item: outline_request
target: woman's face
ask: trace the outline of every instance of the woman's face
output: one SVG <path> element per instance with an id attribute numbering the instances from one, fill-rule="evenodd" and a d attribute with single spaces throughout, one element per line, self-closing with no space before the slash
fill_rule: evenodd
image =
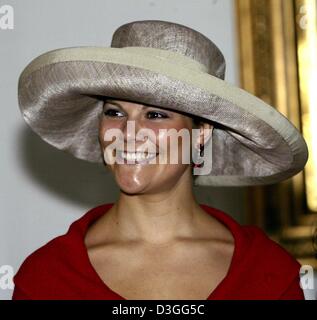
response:
<path id="1" fill-rule="evenodd" d="M 150 151 L 155 151 L 152 155 L 155 159 L 155 163 L 142 163 L 127 164 L 126 154 L 123 154 L 121 159 L 125 163 L 119 163 L 107 164 L 113 173 L 117 183 L 121 190 L 127 193 L 133 194 L 138 193 L 150 193 L 161 192 L 170 188 L 177 183 L 186 170 L 191 165 L 188 163 L 182 163 L 182 147 L 187 148 L 185 152 L 191 152 L 191 130 L 193 127 L 192 118 L 182 114 L 165 109 L 140 104 L 126 101 L 109 99 L 105 101 L 103 112 L 100 122 L 99 133 L 99 139 L 103 151 L 116 139 L 105 141 L 104 136 L 108 129 L 119 129 L 122 133 L 123 151 L 136 151 L 148 138 L 153 147 Z M 175 149 L 175 144 L 171 147 L 171 134 L 167 134 L 169 129 L 176 129 L 177 132 L 182 129 L 188 129 L 190 136 L 189 143 L 179 138 Z M 144 128 L 149 129 L 155 134 L 147 136 L 145 140 L 138 138 L 137 134 L 139 130 Z M 127 127 L 127 121 L 134 121 L 135 130 L 133 136 Z M 121 148 L 111 151 L 111 155 L 115 158 L 121 156 Z M 176 152 L 176 148 L 178 152 L 176 158 L 177 160 L 170 164 L 171 154 Z M 133 150 L 128 146 L 128 142 L 132 142 L 132 139 L 135 145 Z M 160 163 L 165 156 L 167 161 Z"/>

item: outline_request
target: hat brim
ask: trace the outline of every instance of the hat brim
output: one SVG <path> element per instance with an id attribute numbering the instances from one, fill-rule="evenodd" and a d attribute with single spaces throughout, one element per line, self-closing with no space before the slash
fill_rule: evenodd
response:
<path id="1" fill-rule="evenodd" d="M 210 120 L 214 123 L 213 137 L 208 143 L 212 143 L 212 170 L 210 174 L 197 176 L 195 185 L 216 186 L 238 186 L 271 184 L 289 178 L 303 169 L 308 157 L 307 145 L 299 132 L 291 122 L 274 108 L 247 92 L 201 70 L 197 70 L 160 54 L 160 50 L 154 55 L 143 48 L 135 48 L 131 50 L 124 48 L 94 47 L 74 47 L 50 51 L 33 60 L 24 70 L 19 78 L 18 91 L 19 105 L 24 119 L 41 138 L 58 149 L 69 152 L 80 159 L 103 164 L 103 159 L 98 138 L 99 117 L 102 112 L 103 102 L 101 96 L 130 100 L 183 112 Z"/>

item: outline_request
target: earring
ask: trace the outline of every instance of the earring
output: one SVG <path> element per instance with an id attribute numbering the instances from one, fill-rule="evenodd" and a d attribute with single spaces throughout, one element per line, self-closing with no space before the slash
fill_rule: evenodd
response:
<path id="1" fill-rule="evenodd" d="M 201 158 L 204 154 L 204 145 L 202 144 L 200 144 L 199 153 L 199 154 Z M 193 169 L 194 168 L 200 167 L 199 168 L 203 166 L 203 163 L 197 164 L 193 162 L 192 165 Z"/>
<path id="2" fill-rule="evenodd" d="M 201 158 L 204 154 L 204 144 L 200 144 L 200 156 Z"/>

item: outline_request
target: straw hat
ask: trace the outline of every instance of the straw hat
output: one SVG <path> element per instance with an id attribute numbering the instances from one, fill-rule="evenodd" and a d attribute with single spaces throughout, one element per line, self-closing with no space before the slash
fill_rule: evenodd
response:
<path id="1" fill-rule="evenodd" d="M 308 157 L 308 150 L 304 139 L 294 125 L 274 108 L 255 96 L 225 81 L 225 60 L 219 48 L 209 39 L 202 34 L 186 26 L 165 21 L 151 20 L 130 22 L 119 27 L 113 34 L 111 47 L 91 47 L 87 46 L 63 48 L 47 52 L 37 57 L 26 66 L 19 78 L 18 90 L 19 106 L 25 121 L 43 140 L 57 148 L 72 153 L 76 158 L 103 164 L 103 156 L 98 139 L 98 121 L 103 108 L 103 97 L 126 100 L 152 105 L 186 113 L 190 116 L 198 116 L 211 121 L 214 125 L 212 137 L 207 143 L 212 143 L 212 169 L 210 175 L 196 176 L 195 185 L 216 186 L 237 186 L 270 184 L 289 178 L 303 169 Z"/>

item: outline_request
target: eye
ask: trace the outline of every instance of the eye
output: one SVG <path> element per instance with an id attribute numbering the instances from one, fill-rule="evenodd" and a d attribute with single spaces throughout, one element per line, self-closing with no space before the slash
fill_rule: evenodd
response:
<path id="1" fill-rule="evenodd" d="M 117 117 L 117 115 L 115 114 L 120 113 L 120 111 L 115 109 L 110 109 L 110 108 L 106 110 L 104 110 L 104 115 L 110 117 Z"/>
<path id="2" fill-rule="evenodd" d="M 147 114 L 149 119 L 164 118 L 168 118 L 168 114 L 167 116 L 165 113 L 154 111 L 151 111 L 147 112 Z"/>

